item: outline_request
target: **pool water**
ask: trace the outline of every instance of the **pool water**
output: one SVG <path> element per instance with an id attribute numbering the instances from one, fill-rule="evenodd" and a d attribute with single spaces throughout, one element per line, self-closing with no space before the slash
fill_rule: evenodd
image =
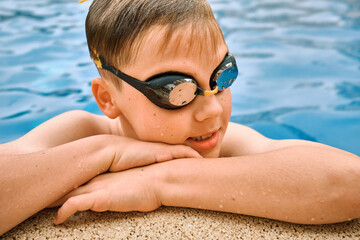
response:
<path id="1" fill-rule="evenodd" d="M 325 143 L 360 155 L 360 0 L 332 0 L 241 0 L 211 0 L 210 4 L 223 31 L 231 52 L 235 55 L 238 63 L 240 74 L 232 88 L 233 98 L 233 110 L 231 120 L 254 128 L 266 136 L 277 139 L 293 138 L 310 140 Z M 56 115 L 69 110 L 80 109 L 101 114 L 91 95 L 90 80 L 99 75 L 89 57 L 84 30 L 84 22 L 90 2 L 79 4 L 74 0 L 0 0 L 0 143 L 11 141 L 21 136 L 39 124 Z"/>

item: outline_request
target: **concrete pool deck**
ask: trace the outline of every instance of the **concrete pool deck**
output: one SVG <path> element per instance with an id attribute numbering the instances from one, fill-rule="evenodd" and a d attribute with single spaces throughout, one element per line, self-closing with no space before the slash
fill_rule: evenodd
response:
<path id="1" fill-rule="evenodd" d="M 181 208 L 163 207 L 153 212 L 147 213 L 132 212 L 128 213 L 109 212 L 99 213 L 88 211 L 78 213 L 70 218 L 65 224 L 58 226 L 54 226 L 52 222 L 56 214 L 57 209 L 47 209 L 40 212 L 0 237 L 0 239 L 317 239 L 360 239 L 360 219 L 342 223 L 326 225 L 301 225 L 254 217 L 227 213 Z"/>

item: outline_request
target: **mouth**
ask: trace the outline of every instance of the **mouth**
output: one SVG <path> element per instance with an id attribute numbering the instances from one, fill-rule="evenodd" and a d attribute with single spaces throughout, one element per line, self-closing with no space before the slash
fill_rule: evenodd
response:
<path id="1" fill-rule="evenodd" d="M 189 137 L 187 141 L 188 145 L 199 152 L 205 152 L 210 150 L 214 148 L 218 145 L 219 137 L 219 131 L 220 129 L 216 130 L 201 136 L 193 137 Z"/>
<path id="2" fill-rule="evenodd" d="M 198 142 L 200 141 L 204 141 L 210 138 L 215 134 L 213 133 L 208 135 L 196 137 L 190 137 L 190 139 Z"/>

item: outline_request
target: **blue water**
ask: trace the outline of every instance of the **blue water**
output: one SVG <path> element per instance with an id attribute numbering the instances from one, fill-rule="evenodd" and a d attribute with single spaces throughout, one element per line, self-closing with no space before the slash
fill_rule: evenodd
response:
<path id="1" fill-rule="evenodd" d="M 214 0 L 210 2 L 232 53 L 236 56 L 241 75 L 232 87 L 233 97 L 232 121 L 251 126 L 266 136 L 277 139 L 291 138 L 304 139 L 325 143 L 360 155 L 360 0 L 325 1 L 289 0 Z M 16 139 L 44 121 L 60 113 L 75 109 L 81 109 L 96 113 L 100 113 L 92 97 L 89 85 L 92 78 L 98 74 L 88 55 L 84 30 L 84 22 L 90 2 L 79 5 L 75 0 L 0 0 L 0 143 Z"/>

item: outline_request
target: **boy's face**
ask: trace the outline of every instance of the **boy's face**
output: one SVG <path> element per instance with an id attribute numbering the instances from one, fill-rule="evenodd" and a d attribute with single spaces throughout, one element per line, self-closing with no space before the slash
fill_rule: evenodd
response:
<path id="1" fill-rule="evenodd" d="M 171 144 L 181 144 L 189 146 L 196 150 L 204 157 L 219 157 L 221 143 L 227 128 L 231 112 L 231 95 L 230 88 L 211 96 L 197 96 L 188 106 L 175 110 L 169 110 L 158 107 L 150 101 L 140 92 L 123 81 L 121 91 L 112 86 L 111 94 L 115 103 L 120 111 L 121 130 L 123 135 L 144 141 L 161 142 Z M 227 46 L 223 40 L 216 46 L 217 52 L 215 53 L 210 43 L 195 44 L 191 45 L 189 41 L 195 41 L 186 36 L 190 33 L 191 29 L 177 31 L 165 48 L 160 50 L 163 28 L 158 27 L 151 29 L 143 41 L 134 64 L 121 69 L 124 73 L 141 80 L 145 80 L 152 76 L 166 72 L 178 72 L 190 75 L 196 80 L 200 88 L 210 90 L 209 81 L 214 69 L 220 64 L 228 50 Z M 176 36 L 182 37 L 177 39 Z"/>

